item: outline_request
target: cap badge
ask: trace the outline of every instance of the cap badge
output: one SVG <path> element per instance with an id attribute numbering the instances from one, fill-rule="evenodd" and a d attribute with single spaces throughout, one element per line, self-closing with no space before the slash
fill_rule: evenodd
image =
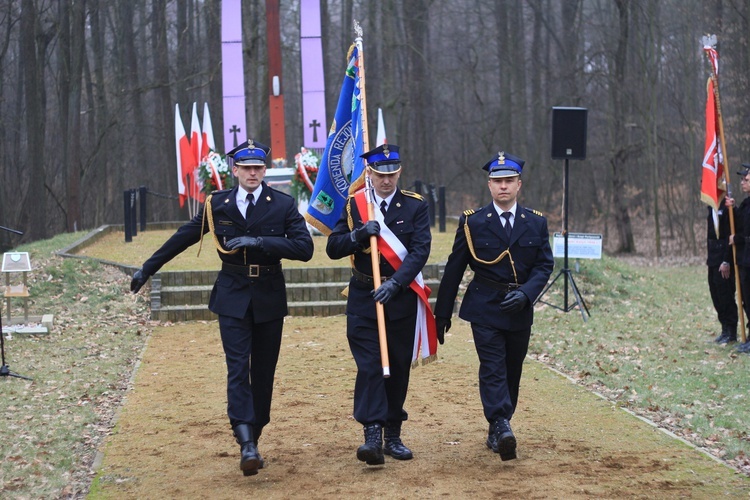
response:
<path id="1" fill-rule="evenodd" d="M 504 153 L 505 152 L 501 151 L 499 152 L 498 153 L 498 164 L 500 165 L 504 165 L 505 163 L 505 158 Z"/>
<path id="2" fill-rule="evenodd" d="M 385 146 L 383 150 L 383 153 L 386 158 L 389 158 L 390 152 L 387 146 Z"/>
<path id="3" fill-rule="evenodd" d="M 248 148 L 251 149 L 255 149 L 255 146 L 253 140 L 248 140 Z"/>

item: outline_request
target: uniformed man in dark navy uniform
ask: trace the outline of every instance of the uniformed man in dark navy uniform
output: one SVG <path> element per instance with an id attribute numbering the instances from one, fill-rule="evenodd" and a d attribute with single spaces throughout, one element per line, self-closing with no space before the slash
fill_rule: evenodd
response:
<path id="1" fill-rule="evenodd" d="M 735 295 L 736 289 L 733 253 L 729 241 L 731 230 L 728 210 L 723 199 L 715 215 L 712 207 L 707 207 L 707 257 L 706 261 L 710 296 L 719 321 L 721 325 L 721 331 L 714 341 L 719 344 L 733 343 L 737 341 L 737 328 L 739 315 Z M 717 235 L 714 215 L 718 222 L 718 235 Z M 738 250 L 737 258 L 741 258 L 741 254 Z"/>
<path id="2" fill-rule="evenodd" d="M 480 363 L 479 374 L 479 389 L 485 416 L 490 425 L 486 445 L 504 460 L 516 459 L 516 439 L 509 425 L 517 404 L 523 362 L 527 352 L 533 320 L 533 303 L 546 285 L 554 266 L 546 219 L 537 211 L 520 206 L 516 200 L 522 184 L 520 177 L 525 162 L 521 159 L 501 151 L 482 167 L 489 173 L 488 184 L 493 200 L 490 204 L 475 210 L 466 210 L 460 218 L 452 250 L 442 278 L 435 309 L 438 337 L 441 343 L 451 324 L 451 318 L 458 289 L 468 264 L 474 273 L 461 304 L 459 317 L 471 323 L 474 341 Z"/>
<path id="3" fill-rule="evenodd" d="M 293 198 L 268 186 L 264 181 L 269 147 L 249 140 L 227 154 L 234 160 L 233 173 L 239 182 L 237 187 L 212 193 L 193 219 L 179 228 L 173 236 L 143 264 L 133 277 L 130 288 L 135 293 L 165 264 L 202 238 L 209 231 L 223 263 L 211 293 L 209 309 L 218 315 L 221 338 L 227 364 L 227 411 L 234 435 L 241 448 L 240 468 L 246 476 L 255 474 L 265 463 L 256 449 L 263 427 L 269 423 L 274 376 L 280 349 L 284 316 L 288 314 L 285 282 L 280 259 L 309 261 L 313 254 L 313 241 Z"/>
<path id="4" fill-rule="evenodd" d="M 429 256 L 431 241 L 428 203 L 418 194 L 400 189 L 396 186 L 402 169 L 397 145 L 386 144 L 362 155 L 368 164 L 367 171 L 374 187 L 374 203 L 384 214 L 381 219 L 385 228 L 376 220 L 369 220 L 362 192 L 349 198 L 341 217 L 328 238 L 327 253 L 332 260 L 354 255 L 352 274 L 348 289 L 347 312 L 347 339 L 358 369 L 354 392 L 354 418 L 364 426 L 365 443 L 356 450 L 358 459 L 372 465 L 384 464 L 384 453 L 398 460 L 409 460 L 414 456 L 401 440 L 401 426 L 408 416 L 403 407 L 407 394 L 415 337 L 418 296 L 409 286 L 421 271 Z M 386 232 L 385 226 L 409 252 L 397 268 L 380 254 L 380 272 L 382 284 L 374 291 L 370 237 Z M 385 379 L 381 362 L 375 301 L 383 303 L 391 375 Z"/>
<path id="5" fill-rule="evenodd" d="M 733 239 L 730 234 L 730 241 L 736 245 L 737 269 L 740 275 L 741 292 L 745 321 L 750 321 L 750 195 L 750 164 L 743 163 L 741 170 L 737 172 L 741 177 L 740 186 L 742 191 L 746 196 L 742 201 L 739 207 L 735 209 L 735 234 Z M 750 339 L 737 346 L 737 352 L 750 353 Z M 735 207 L 733 199 L 728 199 L 727 204 Z M 749 326 L 746 331 L 750 330 Z"/>

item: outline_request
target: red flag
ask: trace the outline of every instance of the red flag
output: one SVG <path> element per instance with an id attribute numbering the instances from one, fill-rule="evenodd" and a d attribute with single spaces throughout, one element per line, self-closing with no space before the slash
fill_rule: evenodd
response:
<path id="1" fill-rule="evenodd" d="M 194 162 L 193 155 L 179 111 L 179 105 L 175 104 L 175 135 L 176 157 L 179 199 L 180 207 L 183 207 L 185 202 L 188 197 L 188 188 L 187 175 L 191 172 L 190 167 Z"/>
<path id="2" fill-rule="evenodd" d="M 709 79 L 707 85 L 706 118 L 706 133 L 703 164 L 703 170 L 701 190 L 701 197 L 702 201 L 717 210 L 720 203 L 723 199 L 726 191 L 723 160 L 718 133 L 718 120 L 714 92 L 713 81 Z"/>
<path id="3" fill-rule="evenodd" d="M 204 103 L 203 119 L 202 126 L 201 157 L 201 162 L 205 161 L 210 169 L 212 178 L 217 189 L 220 190 L 224 188 L 218 171 L 214 164 L 208 157 L 210 152 L 216 150 L 215 142 L 212 127 L 208 104 Z"/>
<path id="4" fill-rule="evenodd" d="M 197 103 L 194 102 L 192 109 L 190 147 L 193 153 L 194 162 L 191 169 L 191 183 L 189 187 L 190 195 L 193 199 L 203 202 L 206 196 L 202 191 L 202 181 L 199 174 L 199 165 L 201 157 L 202 143 L 202 137 L 197 112 Z"/>
<path id="5" fill-rule="evenodd" d="M 726 183 L 724 175 L 723 155 L 718 135 L 718 118 L 714 90 L 713 80 L 709 78 L 707 84 L 706 119 L 706 131 L 701 189 L 701 200 L 717 211 L 726 193 Z M 718 236 L 718 226 L 716 230 Z"/>

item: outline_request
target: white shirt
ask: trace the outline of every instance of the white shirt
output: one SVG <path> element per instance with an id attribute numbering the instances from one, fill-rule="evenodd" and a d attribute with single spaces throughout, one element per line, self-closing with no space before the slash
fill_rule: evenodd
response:
<path id="1" fill-rule="evenodd" d="M 510 210 L 506 210 L 511 213 L 511 217 L 506 221 L 511 224 L 511 228 L 513 227 L 517 208 L 517 203 L 514 203 Z M 494 208 L 500 217 L 503 227 L 505 227 L 506 219 L 502 215 L 505 211 L 498 206 L 498 205 L 493 203 Z"/>
<path id="2" fill-rule="evenodd" d="M 246 198 L 248 194 L 252 194 L 253 196 L 254 204 L 256 204 L 262 191 L 262 184 L 260 184 L 255 190 L 250 193 L 240 186 L 237 191 L 236 199 L 236 203 L 239 210 L 242 215 L 245 216 L 249 202 Z"/>
<path id="3" fill-rule="evenodd" d="M 386 205 L 385 209 L 387 210 L 390 207 L 391 203 L 396 191 L 394 189 L 394 192 L 386 198 L 381 198 L 376 194 L 374 194 L 375 202 L 376 206 L 380 209 L 382 201 L 386 201 Z"/>

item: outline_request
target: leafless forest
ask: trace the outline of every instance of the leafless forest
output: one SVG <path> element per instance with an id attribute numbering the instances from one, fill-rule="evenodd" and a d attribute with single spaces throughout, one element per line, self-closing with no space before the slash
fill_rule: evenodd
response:
<path id="1" fill-rule="evenodd" d="M 550 159 L 551 107 L 576 106 L 588 108 L 588 158 L 570 163 L 570 230 L 603 232 L 614 252 L 664 254 L 663 241 L 677 241 L 680 252 L 701 254 L 704 234 L 700 229 L 706 211 L 699 199 L 708 62 L 701 49 L 701 35 L 715 32 L 719 40 L 721 100 L 730 172 L 750 159 L 750 99 L 749 0 L 320 0 L 329 124 L 337 101 L 355 18 L 364 28 L 368 110 L 373 131 L 378 107 L 383 108 L 389 142 L 399 144 L 405 165 L 402 187 L 417 181 L 447 187 L 448 213 L 453 214 L 488 201 L 482 165 L 500 148 L 527 159 L 523 203 L 559 219 L 562 205 L 563 161 Z M 179 102 L 185 124 L 193 102 L 210 104 L 217 145 L 223 143 L 220 18 L 221 0 L 0 0 L 0 225 L 25 231 L 22 238 L 0 231 L 0 246 L 6 247 L 72 230 L 122 222 L 122 190 L 144 185 L 154 192 L 176 197 L 173 105 Z M 269 127 L 265 0 L 242 0 L 248 131 L 259 141 L 268 143 Z M 299 1 L 283 0 L 280 6 L 287 157 L 292 158 L 302 142 L 299 30 Z M 149 220 L 160 221 L 186 218 L 175 199 L 150 197 Z M 636 240 L 633 231 L 647 226 L 649 238 Z M 732 175 L 732 188 L 739 192 L 737 175 Z"/>

